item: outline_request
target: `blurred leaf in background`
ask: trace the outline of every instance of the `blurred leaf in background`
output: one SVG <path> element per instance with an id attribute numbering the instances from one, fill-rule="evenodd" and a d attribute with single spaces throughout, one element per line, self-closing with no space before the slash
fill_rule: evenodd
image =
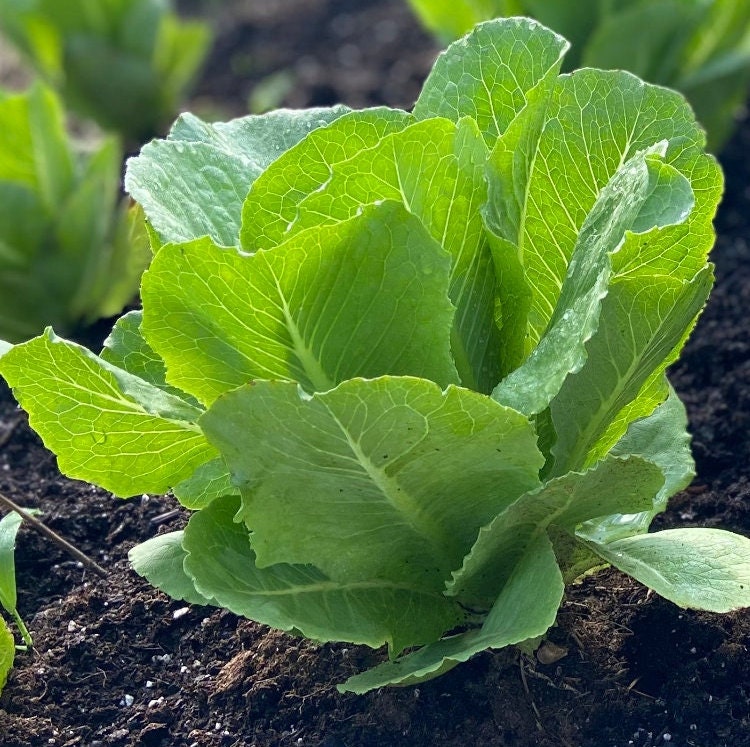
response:
<path id="1" fill-rule="evenodd" d="M 0 338 L 15 343 L 39 333 L 47 324 L 69 332 L 98 318 L 119 313 L 136 292 L 140 275 L 150 258 L 147 236 L 138 217 L 124 202 L 118 206 L 121 161 L 121 151 L 116 138 L 106 138 L 87 154 L 78 153 L 66 134 L 61 103 L 52 91 L 38 83 L 24 94 L 10 94 L 0 91 Z"/>
<path id="2" fill-rule="evenodd" d="M 179 20 L 168 0 L 6 0 L 0 0 L 0 29 L 23 54 L 44 80 L 61 94 L 69 108 L 84 116 L 92 118 L 104 128 L 119 131 L 128 141 L 143 142 L 160 131 L 175 114 L 180 100 L 202 64 L 210 44 L 211 34 L 206 23 Z"/>
<path id="3" fill-rule="evenodd" d="M 563 69 L 571 70 L 581 67 L 628 70 L 647 81 L 677 89 L 687 97 L 708 134 L 709 149 L 717 152 L 733 131 L 733 117 L 745 100 L 750 86 L 750 2 L 746 0 L 569 0 L 408 0 L 422 23 L 444 43 L 458 38 L 478 22 L 501 16 L 529 15 L 564 36 L 573 44 Z"/>

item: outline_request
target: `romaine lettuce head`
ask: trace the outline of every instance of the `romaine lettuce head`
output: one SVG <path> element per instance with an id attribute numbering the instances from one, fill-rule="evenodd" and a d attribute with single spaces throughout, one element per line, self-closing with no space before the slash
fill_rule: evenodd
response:
<path id="1" fill-rule="evenodd" d="M 750 541 L 726 531 L 697 529 L 647 533 L 651 520 L 693 476 L 684 408 L 665 378 L 704 304 L 712 283 L 712 219 L 723 188 L 719 167 L 704 151 L 704 136 L 683 96 L 624 73 L 590 69 L 560 75 L 566 40 L 532 20 L 512 19 L 483 23 L 439 57 L 412 113 L 381 108 L 286 111 L 210 125 L 188 115 L 129 163 L 126 185 L 148 217 L 157 254 L 142 282 L 143 309 L 120 319 L 99 356 L 47 333 L 1 357 L 0 369 L 65 472 L 125 496 L 170 490 L 193 514 L 184 530 L 155 538 L 132 550 L 135 570 L 175 597 L 217 606 L 314 639 L 388 646 L 391 660 L 343 685 L 354 692 L 432 678 L 481 651 L 538 638 L 553 624 L 567 581 L 609 562 L 680 605 L 720 611 L 750 605 Z"/>

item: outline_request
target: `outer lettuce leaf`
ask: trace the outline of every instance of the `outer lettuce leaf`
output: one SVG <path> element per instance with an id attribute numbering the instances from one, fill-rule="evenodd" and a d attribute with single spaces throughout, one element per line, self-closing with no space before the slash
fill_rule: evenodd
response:
<path id="1" fill-rule="evenodd" d="M 437 385 L 422 379 L 385 377 L 374 380 L 350 379 L 329 392 L 307 396 L 294 383 L 260 382 L 233 390 L 219 398 L 199 422 L 210 440 L 222 453 L 243 496 L 242 517 L 253 532 L 252 541 L 259 568 L 279 563 L 313 564 L 336 581 L 360 581 L 377 578 L 405 584 L 417 577 L 422 588 L 439 592 L 476 539 L 477 530 L 518 497 L 538 484 L 537 474 L 543 459 L 536 447 L 534 430 L 525 417 L 476 393 L 454 387 L 442 392 Z"/>
<path id="2" fill-rule="evenodd" d="M 313 566 L 280 564 L 261 568 L 257 566 L 248 531 L 243 525 L 232 521 L 239 505 L 235 498 L 221 498 L 191 517 L 182 543 L 187 554 L 184 570 L 193 578 L 198 591 L 214 598 L 216 603 L 236 613 L 286 631 L 293 630 L 317 641 L 346 641 L 377 647 L 387 643 L 392 652 L 400 652 L 404 647 L 434 640 L 446 630 L 461 622 L 464 614 L 458 605 L 441 594 L 426 589 L 417 578 L 401 583 L 380 579 L 348 582 L 332 581 Z"/>
<path id="3" fill-rule="evenodd" d="M 523 495 L 482 528 L 475 544 L 448 586 L 448 594 L 481 603 L 495 598 L 530 545 L 552 525 L 573 532 L 579 523 L 616 512 L 635 512 L 652 508 L 654 498 L 664 482 L 661 470 L 656 466 L 637 457 L 622 458 L 610 457 L 584 473 L 571 472 Z"/>
<path id="4" fill-rule="evenodd" d="M 129 159 L 125 181 L 126 190 L 142 205 L 148 219 L 163 242 L 185 242 L 207 235 L 220 245 L 238 246 L 242 203 L 253 182 L 272 161 L 314 129 L 326 125 L 348 111 L 347 107 L 333 107 L 329 109 L 283 110 L 262 115 L 253 115 L 226 123 L 210 125 L 191 115 L 185 115 L 174 127 L 167 139 L 154 141 L 144 147 L 139 156 Z"/>
<path id="5" fill-rule="evenodd" d="M 361 674 L 349 678 L 338 690 L 361 694 L 386 685 L 404 685 L 413 684 L 436 677 L 459 663 L 488 648 L 500 648 L 535 638 L 544 634 L 554 622 L 563 595 L 564 585 L 551 543 L 545 535 L 539 535 L 532 541 L 496 601 L 480 629 L 439 640 L 391 662 L 387 662 Z"/>
<path id="6" fill-rule="evenodd" d="M 727 612 L 750 606 L 750 538 L 718 529 L 691 528 L 669 530 L 629 537 L 604 544 L 587 542 L 587 546 L 613 565 L 679 606 L 718 612 Z"/>
<path id="7" fill-rule="evenodd" d="M 666 509 L 668 498 L 688 486 L 694 475 L 694 464 L 690 449 L 690 437 L 687 432 L 687 416 L 684 406 L 670 385 L 663 379 L 663 388 L 668 394 L 664 402 L 648 416 L 631 422 L 625 434 L 611 450 L 610 454 L 619 456 L 634 455 L 642 457 L 659 467 L 664 478 L 664 485 L 654 497 L 653 505 L 644 511 L 633 514 L 624 513 L 624 506 L 617 507 L 606 518 L 585 522 L 578 530 L 580 536 L 585 536 L 597 542 L 603 543 L 646 532 L 654 516 Z"/>
<path id="8" fill-rule="evenodd" d="M 311 392 L 331 389 L 341 381 L 356 376 L 373 377 L 386 374 L 423 376 L 446 386 L 459 380 L 450 353 L 450 331 L 454 310 L 446 294 L 451 258 L 425 231 L 419 221 L 394 202 L 369 207 L 352 220 L 299 233 L 277 248 L 251 255 L 216 247 L 209 239 L 161 248 L 142 284 L 144 307 L 143 331 L 149 343 L 167 363 L 167 380 L 208 405 L 224 392 L 253 379 L 295 380 Z"/>
<path id="9" fill-rule="evenodd" d="M 128 554 L 129 561 L 136 572 L 145 578 L 154 586 L 168 594 L 172 599 L 183 600 L 191 604 L 208 605 L 215 605 L 215 601 L 200 594 L 196 589 L 192 579 L 184 570 L 184 561 L 187 556 L 182 544 L 185 531 L 175 531 L 154 537 L 132 548 Z"/>
<path id="10" fill-rule="evenodd" d="M 123 497 L 150 492 L 160 494 L 191 474 L 195 468 L 216 455 L 195 423 L 201 411 L 184 400 L 167 393 L 155 386 L 106 362 L 80 346 L 60 340 L 49 329 L 44 335 L 13 348 L 0 358 L 0 372 L 13 389 L 15 397 L 29 414 L 29 421 L 48 447 L 57 454 L 60 470 L 72 477 L 95 483 Z"/>

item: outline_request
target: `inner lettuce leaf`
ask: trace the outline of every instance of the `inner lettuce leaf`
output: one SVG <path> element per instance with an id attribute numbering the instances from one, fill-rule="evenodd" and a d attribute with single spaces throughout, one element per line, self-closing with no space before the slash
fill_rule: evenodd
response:
<path id="1" fill-rule="evenodd" d="M 313 638 L 388 647 L 389 661 L 344 683 L 352 692 L 429 680 L 481 651 L 536 640 L 553 624 L 567 581 L 609 562 L 680 605 L 722 611 L 750 606 L 750 540 L 718 529 L 648 533 L 650 522 L 694 475 L 684 408 L 664 375 L 694 326 L 712 284 L 712 221 L 722 190 L 721 170 L 704 151 L 704 136 L 682 96 L 622 72 L 588 69 L 560 75 L 566 40 L 532 20 L 513 18 L 484 23 L 439 56 L 412 113 L 389 109 L 289 111 L 210 125 L 184 114 L 165 141 L 155 141 L 129 163 L 126 183 L 155 232 L 156 256 L 141 285 L 143 308 L 118 320 L 99 357 L 48 332 L 24 345 L 1 347 L 0 369 L 64 471 L 125 496 L 170 490 L 193 513 L 185 529 L 142 544 L 130 554 L 134 569 L 178 599 L 218 605 L 267 624 Z"/>

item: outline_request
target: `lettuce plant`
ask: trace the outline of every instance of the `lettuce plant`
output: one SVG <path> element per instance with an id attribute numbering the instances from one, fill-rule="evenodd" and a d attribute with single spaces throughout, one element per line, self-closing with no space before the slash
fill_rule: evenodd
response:
<path id="1" fill-rule="evenodd" d="M 180 21 L 171 8 L 171 0 L 11 0 L 0 0 L 0 30 L 24 55 L 46 82 L 60 92 L 68 107 L 110 129 L 120 132 L 128 139 L 140 143 L 157 132 L 173 116 L 186 89 L 203 62 L 210 39 L 209 29 L 202 23 Z"/>
<path id="2" fill-rule="evenodd" d="M 50 90 L 38 85 L 23 94 L 6 94 L 0 91 L 0 338 L 14 343 L 39 334 L 48 323 L 67 333 L 100 317 L 117 315 L 137 291 L 139 277 L 149 258 L 148 243 L 141 225 L 125 204 L 118 206 L 121 154 L 119 144 L 112 138 L 105 139 L 92 154 L 79 153 L 66 134 L 60 102 Z"/>
<path id="3" fill-rule="evenodd" d="M 529 15 L 566 36 L 573 44 L 566 61 L 568 70 L 583 66 L 629 70 L 645 80 L 677 89 L 686 95 L 696 112 L 697 118 L 708 131 L 709 146 L 716 151 L 731 133 L 733 116 L 746 99 L 750 82 L 750 4 L 745 0 L 566 0 L 408 0 L 425 27 L 446 42 L 462 35 L 478 22 L 500 16 Z"/>
<path id="4" fill-rule="evenodd" d="M 683 607 L 726 611 L 750 605 L 750 540 L 716 528 L 647 532 L 651 520 L 693 476 L 684 408 L 665 378 L 707 298 L 712 282 L 712 219 L 723 188 L 719 166 L 704 150 L 704 135 L 683 97 L 623 72 L 586 70 L 560 75 L 566 40 L 532 20 L 510 19 L 483 23 L 438 58 L 412 113 L 391 109 L 282 111 L 211 125 L 187 114 L 129 163 L 125 186 L 146 211 L 158 251 L 141 284 L 143 309 L 120 318 L 99 356 L 48 332 L 5 353 L 0 369 L 64 472 L 125 496 L 170 490 L 192 513 L 184 530 L 155 537 L 131 551 L 136 571 L 176 598 L 217 606 L 316 640 L 388 646 L 390 660 L 348 680 L 342 688 L 356 692 L 432 678 L 481 651 L 536 639 L 553 624 L 567 582 L 608 562 Z"/>

